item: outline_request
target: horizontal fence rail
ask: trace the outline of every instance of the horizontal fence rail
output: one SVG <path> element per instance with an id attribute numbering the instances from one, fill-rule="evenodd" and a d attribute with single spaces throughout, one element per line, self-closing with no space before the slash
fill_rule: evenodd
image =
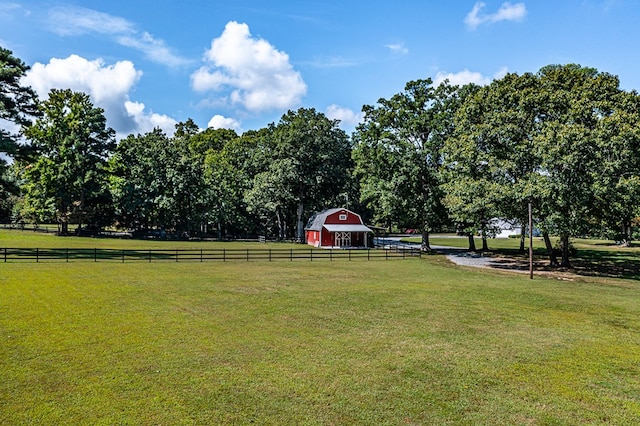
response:
<path id="1" fill-rule="evenodd" d="M 123 262 L 136 261 L 153 262 L 162 261 L 173 262 L 246 261 L 288 261 L 303 260 L 307 261 L 336 260 L 379 260 L 400 259 L 414 257 L 421 257 L 421 250 L 414 248 L 397 247 L 377 249 L 308 249 L 163 249 L 144 250 L 128 249 L 115 249 L 41 248 L 0 248 L 0 257 L 5 263 L 18 261 L 33 262 L 112 261 Z"/>

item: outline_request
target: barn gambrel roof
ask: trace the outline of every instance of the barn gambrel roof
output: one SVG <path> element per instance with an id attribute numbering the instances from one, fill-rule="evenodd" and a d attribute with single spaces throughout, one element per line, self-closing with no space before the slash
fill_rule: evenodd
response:
<path id="1" fill-rule="evenodd" d="M 308 230 L 321 231 L 327 217 L 331 215 L 340 211 L 345 210 L 341 208 L 335 208 L 329 209 L 320 212 L 315 213 L 309 220 L 306 228 L 304 229 Z"/>
<path id="2" fill-rule="evenodd" d="M 344 208 L 334 208 L 332 209 L 328 209 L 317 213 L 313 216 L 310 219 L 305 230 L 316 231 L 321 231 L 323 227 L 331 232 L 374 232 L 363 224 L 359 215 Z M 342 211 L 347 212 L 356 216 L 360 219 L 361 224 L 325 224 L 327 217 Z"/>

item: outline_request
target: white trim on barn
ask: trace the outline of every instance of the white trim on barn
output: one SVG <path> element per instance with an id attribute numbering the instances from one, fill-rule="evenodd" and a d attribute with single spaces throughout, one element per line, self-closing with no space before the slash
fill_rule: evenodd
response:
<path id="1" fill-rule="evenodd" d="M 324 228 L 331 232 L 373 232 L 371 229 L 364 225 L 350 224 L 341 225 L 339 224 L 324 224 Z"/>

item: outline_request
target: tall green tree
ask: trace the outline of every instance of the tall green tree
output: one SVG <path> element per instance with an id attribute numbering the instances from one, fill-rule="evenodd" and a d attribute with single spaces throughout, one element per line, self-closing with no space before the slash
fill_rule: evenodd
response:
<path id="1" fill-rule="evenodd" d="M 277 228 L 277 235 L 279 239 L 288 239 L 292 234 L 293 225 L 292 220 L 296 213 L 296 196 L 286 187 L 296 180 L 295 163 L 290 159 L 279 159 L 271 163 L 267 171 L 259 173 L 253 178 L 252 185 L 245 193 L 245 199 L 248 205 L 249 211 L 258 216 L 264 224 L 264 228 L 270 229 L 273 222 Z"/>
<path id="2" fill-rule="evenodd" d="M 336 202 L 347 184 L 351 166 L 350 152 L 351 148 L 350 140 L 344 131 L 339 128 L 337 121 L 328 119 L 325 115 L 313 109 L 302 108 L 296 111 L 288 111 L 270 133 L 272 139 L 271 150 L 264 158 L 268 162 L 265 170 L 255 176 L 253 185 L 256 190 L 272 191 L 275 210 L 271 213 L 275 215 L 281 214 L 295 218 L 295 234 L 298 241 L 304 241 L 304 229 L 305 221 L 313 212 L 323 209 Z M 249 197 L 253 205 L 260 203 L 261 197 Z"/>
<path id="3" fill-rule="evenodd" d="M 166 210 L 171 216 L 167 218 L 171 228 L 181 235 L 200 232 L 203 228 L 203 224 L 207 221 L 207 208 L 206 189 L 204 171 L 204 154 L 194 148 L 193 140 L 200 131 L 190 118 L 187 122 L 176 124 L 176 131 L 167 148 L 163 153 L 167 154 L 164 160 L 167 180 L 165 203 Z"/>
<path id="4" fill-rule="evenodd" d="M 204 186 L 203 199 L 202 197 L 204 216 L 203 225 L 206 229 L 211 224 L 215 224 L 218 231 L 218 238 L 222 238 L 225 232 L 234 231 L 242 225 L 245 229 L 248 224 L 243 221 L 244 217 L 243 213 L 246 209 L 243 203 L 243 189 L 249 179 L 238 166 L 234 155 L 236 151 L 238 135 L 235 131 L 227 129 L 216 129 L 208 128 L 191 139 L 191 148 L 195 155 L 202 154 Z"/>
<path id="5" fill-rule="evenodd" d="M 67 90 L 52 89 L 48 99 L 40 104 L 39 108 L 42 115 L 33 125 L 26 130 L 25 134 L 39 154 L 37 159 L 27 170 L 25 176 L 27 180 L 26 201 L 44 216 L 54 211 L 62 234 L 68 234 L 68 223 L 101 225 L 106 220 L 105 213 L 111 203 L 109 199 L 106 162 L 115 147 L 114 131 L 106 126 L 106 119 L 101 108 L 94 107 L 87 94 Z"/>
<path id="6" fill-rule="evenodd" d="M 161 129 L 157 128 L 143 135 L 130 135 L 119 142 L 114 154 L 109 160 L 111 173 L 111 179 L 110 186 L 114 201 L 117 225 L 123 228 L 140 230 L 163 226 L 159 219 L 162 215 L 159 203 L 166 186 L 165 169 L 166 165 L 162 153 L 169 144 L 169 139 Z"/>
<path id="7" fill-rule="evenodd" d="M 32 119 L 39 114 L 37 107 L 37 96 L 31 88 L 23 86 L 20 80 L 30 68 L 23 61 L 15 57 L 10 50 L 0 47 L 0 195 L 5 199 L 11 193 L 17 193 L 17 187 L 12 179 L 7 178 L 7 162 L 3 155 L 15 158 L 24 153 L 26 147 L 19 144 L 20 131 L 25 127 L 31 124 Z M 12 130 L 7 128 L 7 123 L 12 123 L 17 129 Z"/>
<path id="8" fill-rule="evenodd" d="M 429 232 L 447 219 L 443 206 L 441 188 L 442 146 L 453 130 L 453 115 L 459 103 L 457 88 L 446 83 L 434 87 L 431 79 L 408 82 L 404 91 L 387 99 L 380 99 L 377 106 L 364 105 L 365 120 L 358 128 L 354 137 L 355 173 L 361 183 L 363 200 L 372 208 L 379 220 L 395 219 L 411 224 L 422 231 L 422 250 L 430 251 Z"/>
<path id="9" fill-rule="evenodd" d="M 199 130 L 192 120 L 177 124 L 174 137 L 170 138 L 160 129 L 156 129 L 143 135 L 130 136 L 120 142 L 111 161 L 111 168 L 113 175 L 111 189 L 118 208 L 119 225 L 135 229 L 149 229 L 156 228 L 179 235 L 201 231 L 207 215 L 206 189 L 204 178 L 204 154 L 197 150 L 192 149 L 192 139 L 198 135 Z"/>
<path id="10" fill-rule="evenodd" d="M 628 225 L 634 216 L 637 197 L 638 106 L 636 96 L 621 92 L 617 77 L 576 65 L 554 65 L 542 68 L 537 74 L 510 74 L 479 90 L 476 95 L 468 98 L 456 116 L 456 131 L 448 146 L 452 171 L 446 201 L 464 205 L 461 211 L 469 216 L 479 211 L 469 207 L 486 205 L 493 199 L 496 213 L 505 218 L 516 219 L 523 225 L 526 221 L 526 205 L 531 202 L 546 243 L 552 265 L 558 265 L 549 236 L 555 233 L 560 239 L 563 266 L 570 266 L 570 237 L 589 232 L 600 223 L 618 221 Z M 494 183 L 495 192 L 487 190 L 486 181 Z"/>
<path id="11" fill-rule="evenodd" d="M 243 200 L 246 205 L 247 213 L 258 222 L 258 231 L 267 235 L 275 235 L 280 239 L 286 239 L 290 237 L 290 212 L 294 210 L 292 195 L 281 185 L 284 180 L 280 176 L 283 172 L 283 168 L 272 164 L 275 154 L 276 139 L 274 135 L 275 131 L 275 124 L 273 123 L 258 131 L 245 132 L 233 147 L 233 157 L 237 166 L 250 180 L 249 185 L 244 187 L 243 194 Z"/>
<path id="12" fill-rule="evenodd" d="M 538 122 L 538 81 L 535 75 L 528 73 L 523 75 L 511 74 L 475 90 L 472 96 L 467 96 L 455 116 L 455 133 L 446 143 L 447 177 L 445 184 L 445 203 L 456 220 L 470 232 L 481 230 L 485 236 L 492 233 L 491 218 L 501 218 L 517 221 L 523 228 L 528 221 L 528 203 L 538 200 L 541 194 L 537 187 L 541 160 L 533 148 Z M 524 234 L 521 238 L 521 250 L 524 250 Z M 483 238 L 483 248 L 486 248 L 486 238 Z M 470 236 L 470 248 L 474 245 Z"/>
<path id="13" fill-rule="evenodd" d="M 562 255 L 561 266 L 570 267 L 570 237 L 588 232 L 592 219 L 601 213 L 593 209 L 597 204 L 593 187 L 603 170 L 599 158 L 598 128 L 604 119 L 613 113 L 620 94 L 618 78 L 608 73 L 602 73 L 594 69 L 571 64 L 546 66 L 537 73 L 540 81 L 539 100 L 540 104 L 539 131 L 536 135 L 535 145 L 542 159 L 540 171 L 546 195 L 539 209 L 545 213 L 546 226 L 559 236 Z"/>
<path id="14" fill-rule="evenodd" d="M 488 120 L 488 110 L 485 103 L 489 89 L 471 85 L 463 88 L 466 93 L 465 100 L 454 115 L 455 129 L 445 142 L 443 149 L 444 165 L 442 175 L 443 201 L 448 210 L 450 218 L 454 221 L 458 230 L 463 232 L 469 237 L 469 250 L 476 250 L 474 238 L 476 233 L 481 232 L 483 249 L 487 249 L 487 237 L 495 233 L 492 220 L 498 217 L 498 200 L 502 193 L 498 183 L 498 171 L 492 147 L 492 127 Z"/>
<path id="15" fill-rule="evenodd" d="M 201 132 L 191 119 L 177 125 L 174 137 L 170 138 L 158 128 L 144 135 L 130 136 L 120 142 L 110 163 L 113 171 L 112 189 L 118 210 L 118 222 L 121 226 L 136 229 L 147 229 L 158 228 L 183 235 L 187 233 L 208 233 L 212 225 L 216 225 L 221 233 L 224 226 L 231 222 L 238 205 L 237 200 L 242 198 L 234 184 L 243 179 L 236 176 L 234 166 L 224 148 L 237 138 L 235 131 L 207 129 Z"/>
<path id="16" fill-rule="evenodd" d="M 602 117 L 596 130 L 596 137 L 598 148 L 596 161 L 600 166 L 600 173 L 595 174 L 595 179 L 593 192 L 596 199 L 596 211 L 602 213 L 599 217 L 602 227 L 606 230 L 611 230 L 610 236 L 621 242 L 624 246 L 629 246 L 633 238 L 632 226 L 634 219 L 640 216 L 640 96 L 635 92 L 621 92 L 611 114 L 606 116 Z"/>

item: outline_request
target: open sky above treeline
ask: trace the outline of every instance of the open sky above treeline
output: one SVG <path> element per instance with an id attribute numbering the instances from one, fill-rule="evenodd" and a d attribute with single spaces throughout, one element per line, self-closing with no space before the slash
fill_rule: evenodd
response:
<path id="1" fill-rule="evenodd" d="M 200 127 L 231 128 L 239 132 L 265 127 L 291 108 L 310 107 L 342 121 L 342 128 L 350 132 L 361 119 L 361 107 L 402 91 L 407 81 L 430 77 L 437 83 L 447 78 L 453 83 L 487 84 L 509 72 L 536 72 L 545 65 L 575 63 L 618 75 L 624 90 L 640 89 L 640 76 L 636 51 L 639 39 L 640 3 L 635 0 L 499 1 L 396 1 L 366 0 L 340 1 L 204 1 L 177 2 L 173 0 L 108 1 L 10 0 L 0 2 L 0 45 L 9 49 L 31 67 L 24 81 L 44 99 L 51 88 L 69 88 L 89 94 L 94 104 L 104 109 L 110 127 L 116 130 L 119 138 L 160 127 L 171 136 L 175 123 L 192 117 Z"/>

